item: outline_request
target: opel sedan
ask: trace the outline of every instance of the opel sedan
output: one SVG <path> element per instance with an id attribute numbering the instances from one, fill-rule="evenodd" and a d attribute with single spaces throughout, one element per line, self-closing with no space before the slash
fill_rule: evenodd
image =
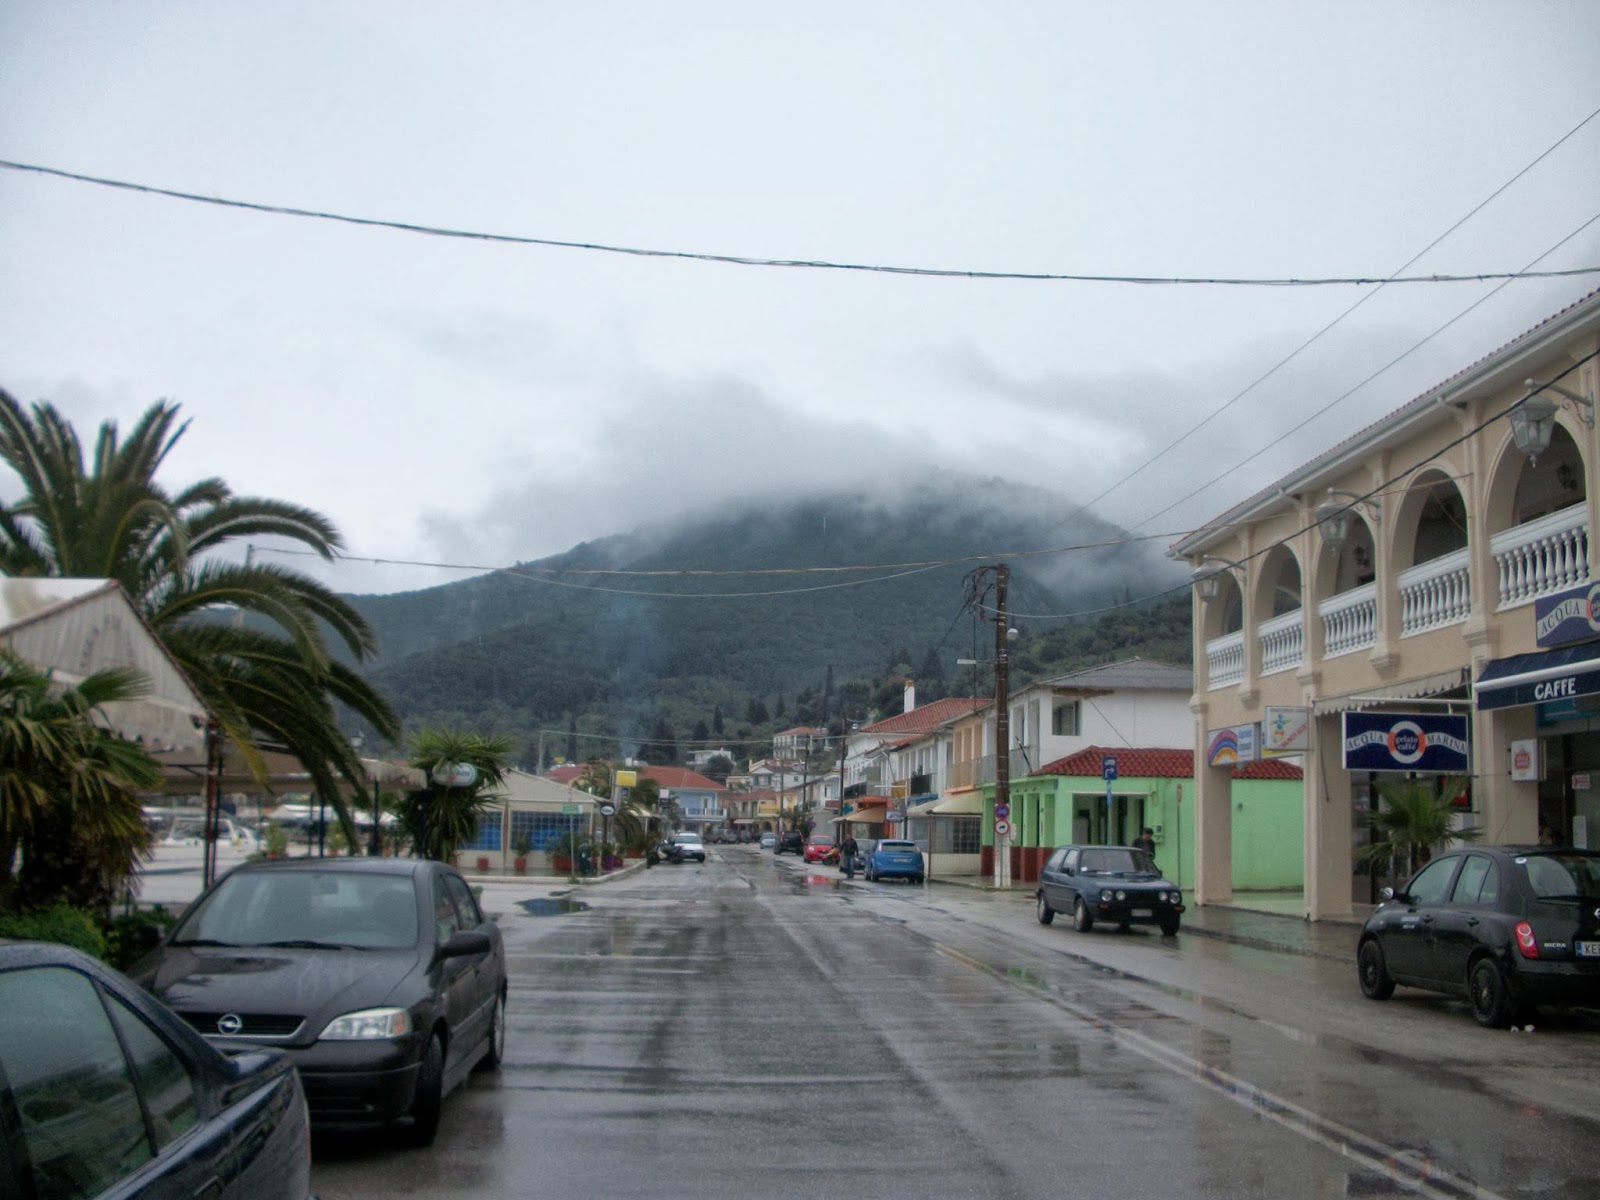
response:
<path id="1" fill-rule="evenodd" d="M 220 1050 L 229 1051 L 283 1049 L 299 1069 L 314 1126 L 371 1126 L 398 1122 L 411 1144 L 431 1144 L 439 1124 L 442 1098 L 476 1066 L 498 1066 L 505 1045 L 506 963 L 500 930 L 484 916 L 461 874 L 446 864 L 426 860 L 318 858 L 244 864 L 224 877 L 191 906 L 161 946 L 135 966 L 131 974 Z"/>

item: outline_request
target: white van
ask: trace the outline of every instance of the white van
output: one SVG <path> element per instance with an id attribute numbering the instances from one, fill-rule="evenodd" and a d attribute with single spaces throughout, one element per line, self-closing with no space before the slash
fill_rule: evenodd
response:
<path id="1" fill-rule="evenodd" d="M 186 817 L 175 820 L 167 834 L 162 840 L 162 844 L 181 846 L 203 846 L 205 825 L 203 817 Z M 257 838 L 253 831 L 241 824 L 236 824 L 230 817 L 218 817 L 216 823 L 218 845 L 226 844 L 253 853 L 257 848 Z"/>

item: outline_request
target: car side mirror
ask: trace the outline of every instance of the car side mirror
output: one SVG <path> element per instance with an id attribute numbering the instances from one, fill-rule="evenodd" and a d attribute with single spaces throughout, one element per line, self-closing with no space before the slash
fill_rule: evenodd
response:
<path id="1" fill-rule="evenodd" d="M 492 942 L 487 934 L 479 930 L 461 930 L 452 935 L 439 948 L 438 955 L 442 959 L 489 954 L 492 948 Z"/>
<path id="2" fill-rule="evenodd" d="M 1392 887 L 1387 886 L 1382 888 L 1379 894 L 1381 901 L 1386 903 L 1397 899 L 1404 899 L 1403 894 L 1399 893 Z"/>

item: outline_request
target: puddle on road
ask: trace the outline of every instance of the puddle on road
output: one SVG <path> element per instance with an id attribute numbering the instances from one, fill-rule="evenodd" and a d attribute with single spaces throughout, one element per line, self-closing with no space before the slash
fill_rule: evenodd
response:
<path id="1" fill-rule="evenodd" d="M 587 911 L 590 907 L 586 902 L 565 897 L 532 899 L 519 902 L 519 906 L 525 909 L 531 916 L 555 916 Z"/>

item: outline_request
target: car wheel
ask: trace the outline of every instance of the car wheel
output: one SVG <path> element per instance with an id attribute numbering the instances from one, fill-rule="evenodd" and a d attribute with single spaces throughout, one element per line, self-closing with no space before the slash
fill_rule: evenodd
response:
<path id="1" fill-rule="evenodd" d="M 1509 1025 L 1513 1007 L 1504 970 L 1496 960 L 1490 957 L 1481 957 L 1469 967 L 1469 992 L 1473 1014 L 1479 1024 L 1487 1028 L 1503 1028 Z"/>
<path id="2" fill-rule="evenodd" d="M 1053 922 L 1055 915 L 1046 898 L 1045 894 L 1042 890 L 1037 893 L 1036 900 L 1036 913 L 1038 921 L 1041 925 L 1049 925 Z"/>
<path id="3" fill-rule="evenodd" d="M 1161 919 L 1159 923 L 1160 930 L 1164 936 L 1171 937 L 1176 936 L 1180 928 L 1180 919 L 1175 916 Z"/>
<path id="4" fill-rule="evenodd" d="M 912 883 L 917 886 L 923 885 L 925 881 L 923 875 L 917 875 L 912 878 Z"/>
<path id="5" fill-rule="evenodd" d="M 436 1033 L 431 1036 L 419 1068 L 415 1095 L 410 1113 L 413 1122 L 405 1132 L 405 1140 L 410 1146 L 420 1148 L 430 1146 L 435 1140 L 440 1120 L 443 1095 L 444 1049 L 442 1038 Z"/>
<path id="6" fill-rule="evenodd" d="M 1093 927 L 1094 919 L 1083 899 L 1079 896 L 1075 898 L 1073 910 L 1073 922 L 1075 930 L 1081 933 L 1089 932 Z"/>
<path id="7" fill-rule="evenodd" d="M 1388 971 L 1381 946 L 1375 938 L 1362 943 L 1358 953 L 1358 979 L 1363 994 L 1370 999 L 1380 1001 L 1388 999 L 1395 991 L 1395 983 Z"/>
<path id="8" fill-rule="evenodd" d="M 505 997 L 503 993 L 496 997 L 494 1011 L 491 1018 L 487 1050 L 476 1065 L 478 1070 L 493 1070 L 498 1068 L 502 1060 L 505 1041 L 506 1005 Z"/>

